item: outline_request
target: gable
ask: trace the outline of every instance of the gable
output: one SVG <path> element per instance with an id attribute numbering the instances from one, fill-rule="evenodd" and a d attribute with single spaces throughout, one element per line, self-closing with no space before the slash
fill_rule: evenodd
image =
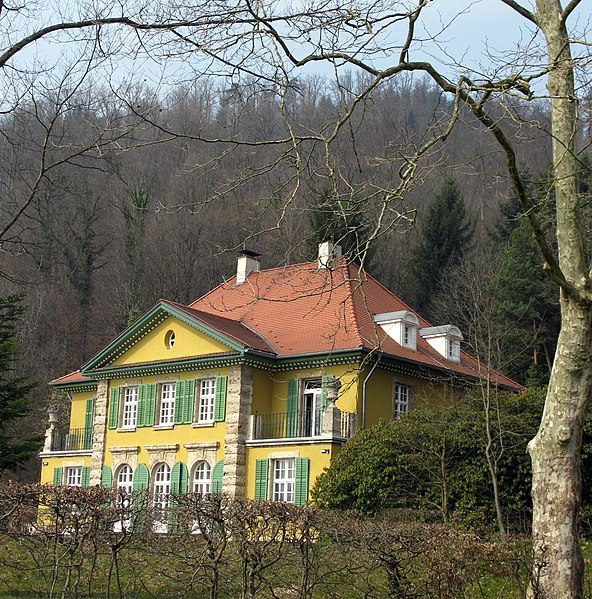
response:
<path id="1" fill-rule="evenodd" d="M 230 349 L 234 352 L 243 352 L 244 344 L 205 324 L 195 317 L 180 310 L 172 303 L 161 301 L 87 362 L 81 369 L 82 374 L 92 373 L 113 365 L 125 366 L 131 364 L 166 361 L 170 362 L 190 357 L 206 356 L 219 353 L 227 353 Z M 169 332 L 175 332 L 175 344 L 169 343 Z"/>
<path id="2" fill-rule="evenodd" d="M 111 365 L 119 365 L 176 359 L 227 352 L 231 347 L 211 337 L 173 316 L 168 316 L 167 318 L 113 361 Z M 172 333 L 174 337 L 174 342 L 171 347 L 169 339 Z"/>

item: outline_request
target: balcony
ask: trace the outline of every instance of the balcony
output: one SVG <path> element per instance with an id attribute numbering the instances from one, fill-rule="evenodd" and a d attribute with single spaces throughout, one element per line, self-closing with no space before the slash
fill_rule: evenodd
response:
<path id="1" fill-rule="evenodd" d="M 71 429 L 66 431 L 58 429 L 54 429 L 49 450 L 53 452 L 74 451 L 88 451 L 92 449 L 92 430 L 81 428 L 76 429 Z"/>
<path id="2" fill-rule="evenodd" d="M 352 437 L 356 432 L 357 414 L 344 412 L 330 405 L 326 408 L 312 411 L 304 411 L 285 413 L 255 414 L 251 416 L 251 440 L 275 440 L 300 439 L 325 441 L 330 440 L 344 441 Z"/>

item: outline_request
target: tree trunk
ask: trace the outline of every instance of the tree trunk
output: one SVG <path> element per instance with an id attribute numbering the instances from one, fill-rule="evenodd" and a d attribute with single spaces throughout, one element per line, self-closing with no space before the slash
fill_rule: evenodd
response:
<path id="1" fill-rule="evenodd" d="M 546 38 L 549 67 L 548 86 L 552 109 L 553 159 L 557 217 L 557 242 L 559 254 L 559 267 L 565 281 L 561 289 L 561 327 L 542 420 L 538 433 L 529 445 L 533 468 L 532 494 L 533 500 L 533 533 L 535 568 L 540 567 L 540 579 L 531 587 L 531 596 L 548 599 L 583 598 L 583 561 L 579 543 L 579 512 L 581 504 L 581 451 L 583 426 L 592 390 L 592 306 L 590 302 L 590 276 L 587 270 L 580 220 L 575 147 L 577 118 L 574 85 L 574 66 L 563 11 L 559 0 L 536 0 L 536 20 Z"/>
<path id="2" fill-rule="evenodd" d="M 532 597 L 545 598 L 583 598 L 583 561 L 579 543 L 579 512 L 581 504 L 581 452 L 583 424 L 592 389 L 592 309 L 562 297 L 562 326 L 540 429 L 529 445 L 533 468 L 533 482 L 532 487 L 533 509 L 534 573 L 540 568 L 539 581 L 533 581 Z"/>

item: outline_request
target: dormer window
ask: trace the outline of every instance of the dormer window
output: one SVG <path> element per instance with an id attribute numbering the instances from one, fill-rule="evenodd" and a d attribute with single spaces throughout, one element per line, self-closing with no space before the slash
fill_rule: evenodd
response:
<path id="1" fill-rule="evenodd" d="M 450 325 L 443 326 L 424 328 L 420 330 L 420 335 L 438 352 L 449 361 L 459 363 L 461 358 L 460 353 L 460 343 L 463 338 L 461 331 L 456 326 Z"/>
<path id="2" fill-rule="evenodd" d="M 397 342 L 401 346 L 414 350 L 416 349 L 417 331 L 419 324 L 419 320 L 415 314 L 407 310 L 394 312 L 373 315 L 373 322 L 380 325 L 387 335 Z"/>

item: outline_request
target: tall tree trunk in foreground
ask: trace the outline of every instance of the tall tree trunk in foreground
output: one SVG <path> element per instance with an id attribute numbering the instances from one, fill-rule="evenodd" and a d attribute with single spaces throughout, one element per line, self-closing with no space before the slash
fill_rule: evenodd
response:
<path id="1" fill-rule="evenodd" d="M 578 518 L 581 504 L 581 452 L 583 424 L 592 392 L 592 315 L 590 275 L 587 271 L 580 217 L 577 178 L 578 164 L 575 152 L 575 140 L 577 120 L 574 86 L 574 66 L 565 21 L 567 17 L 558 0 L 536 0 L 536 19 L 546 38 L 550 72 L 547 85 L 552 103 L 553 161 L 557 211 L 557 239 L 559 254 L 559 272 L 555 273 L 566 280 L 560 285 L 562 322 L 543 415 L 539 431 L 529 445 L 533 468 L 532 496 L 533 500 L 533 531 L 535 566 L 540 566 L 540 578 L 531 590 L 531 595 L 546 598 L 583 598 L 583 561 L 580 547 Z"/>

